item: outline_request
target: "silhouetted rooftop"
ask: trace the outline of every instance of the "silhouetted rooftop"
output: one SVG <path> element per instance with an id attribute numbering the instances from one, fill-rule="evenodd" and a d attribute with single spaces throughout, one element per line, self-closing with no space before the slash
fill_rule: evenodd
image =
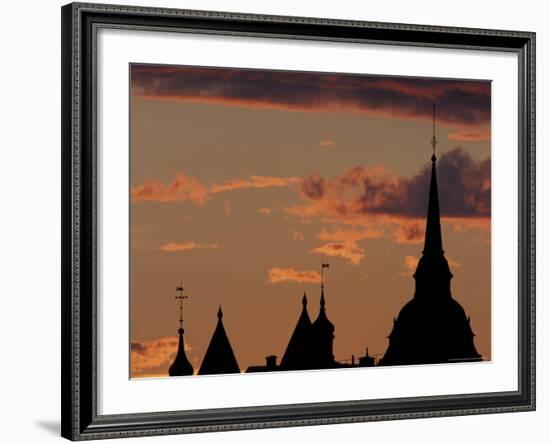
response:
<path id="1" fill-rule="evenodd" d="M 223 313 L 220 305 L 217 316 L 218 321 L 209 345 L 204 357 L 200 368 L 198 372 L 199 375 L 212 374 L 217 374 L 240 373 L 240 370 L 222 321 Z"/>

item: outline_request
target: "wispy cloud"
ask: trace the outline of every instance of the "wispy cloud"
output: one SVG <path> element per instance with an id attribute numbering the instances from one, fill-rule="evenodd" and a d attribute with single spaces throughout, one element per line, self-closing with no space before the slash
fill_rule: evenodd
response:
<path id="1" fill-rule="evenodd" d="M 244 179 L 234 179 L 228 180 L 221 184 L 203 184 L 193 177 L 188 176 L 184 173 L 178 173 L 171 183 L 166 184 L 155 179 L 148 179 L 143 184 L 133 187 L 131 191 L 131 196 L 132 202 L 137 202 L 150 201 L 163 203 L 184 202 L 190 202 L 196 205 L 201 206 L 206 204 L 212 194 L 215 194 L 244 189 L 257 189 L 287 187 L 293 185 L 299 184 L 301 180 L 295 177 L 284 177 L 262 176 L 254 175 Z"/>
<path id="2" fill-rule="evenodd" d="M 272 213 L 272 209 L 270 208 L 259 208 L 257 212 L 263 215 L 270 215 Z"/>
<path id="3" fill-rule="evenodd" d="M 306 283 L 312 284 L 321 282 L 321 277 L 319 273 L 315 271 L 305 270 L 297 270 L 291 267 L 283 268 L 275 267 L 269 270 L 267 279 L 265 283 L 273 284 L 285 282 L 289 282 Z"/>
<path id="4" fill-rule="evenodd" d="M 131 189 L 131 196 L 132 202 L 152 201 L 164 203 L 183 202 L 191 202 L 202 207 L 208 200 L 210 191 L 209 187 L 202 184 L 196 179 L 188 176 L 183 173 L 177 174 L 172 182 L 167 185 L 155 179 L 148 179 L 143 184 L 136 186 Z"/>
<path id="5" fill-rule="evenodd" d="M 243 189 L 260 188 L 286 187 L 300 182 L 301 180 L 295 177 L 284 177 L 262 176 L 257 176 L 255 175 L 245 179 L 235 179 L 229 180 L 221 184 L 214 184 L 210 186 L 210 193 L 218 193 Z"/>
<path id="6" fill-rule="evenodd" d="M 319 239 L 327 241 L 354 242 L 366 239 L 373 239 L 381 237 L 384 234 L 379 230 L 373 227 L 364 227 L 351 229 L 336 227 L 331 230 L 324 228 L 319 234 Z"/>
<path id="7" fill-rule="evenodd" d="M 131 372 L 133 376 L 144 376 L 144 374 L 157 373 L 153 370 L 160 370 L 161 368 L 169 366 L 174 359 L 177 351 L 178 341 L 178 337 L 166 336 L 154 340 L 144 341 L 131 341 Z M 184 347 L 187 351 L 191 350 L 191 346 L 185 342 Z"/>
<path id="8" fill-rule="evenodd" d="M 447 136 L 449 140 L 460 141 L 485 141 L 490 140 L 491 136 L 491 132 L 489 128 L 477 131 L 459 131 L 451 133 Z"/>
<path id="9" fill-rule="evenodd" d="M 364 249 L 360 247 L 356 242 L 351 241 L 347 242 L 330 242 L 313 249 L 312 252 L 321 254 L 327 256 L 336 257 L 340 257 L 348 261 L 354 265 L 358 265 L 365 256 L 364 253 Z"/>
<path id="10" fill-rule="evenodd" d="M 169 242 L 164 244 L 159 247 L 160 250 L 166 252 L 177 252 L 196 249 L 211 249 L 218 248 L 221 246 L 217 243 L 210 243 L 204 244 L 193 242 L 182 242 L 178 243 L 174 242 Z"/>
<path id="11" fill-rule="evenodd" d="M 382 236 L 383 232 L 373 227 L 368 227 L 349 229 L 337 228 L 330 230 L 324 228 L 319 234 L 318 238 L 328 242 L 313 249 L 311 252 L 333 257 L 339 257 L 354 265 L 357 265 L 365 258 L 364 249 L 357 243 L 362 240 L 378 238 Z"/>
<path id="12" fill-rule="evenodd" d="M 334 140 L 326 139 L 325 140 L 321 140 L 319 143 L 320 146 L 325 147 L 332 147 L 335 145 L 335 141 Z"/>

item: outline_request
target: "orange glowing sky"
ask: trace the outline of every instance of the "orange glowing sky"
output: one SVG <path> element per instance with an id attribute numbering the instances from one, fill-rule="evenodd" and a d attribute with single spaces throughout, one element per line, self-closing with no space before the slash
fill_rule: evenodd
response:
<path id="1" fill-rule="evenodd" d="M 176 351 L 179 313 L 175 289 L 182 277 L 189 296 L 184 305 L 186 354 L 197 371 L 216 324 L 218 305 L 223 306 L 225 327 L 241 369 L 263 364 L 266 355 L 282 356 L 300 312 L 303 292 L 308 293 L 310 317 L 318 314 L 321 258 L 330 263 L 326 279 L 327 315 L 335 325 L 334 356 L 340 362 L 364 354 L 366 346 L 376 358 L 385 352 L 393 318 L 414 293 L 413 273 L 422 248 L 428 190 L 432 101 L 437 101 L 438 175 L 444 247 L 453 275 L 452 292 L 470 316 L 476 347 L 485 359 L 490 359 L 490 289 L 490 134 L 491 82 L 167 66 L 131 65 L 131 180 L 129 193 L 131 209 L 131 376 L 165 375 Z"/>

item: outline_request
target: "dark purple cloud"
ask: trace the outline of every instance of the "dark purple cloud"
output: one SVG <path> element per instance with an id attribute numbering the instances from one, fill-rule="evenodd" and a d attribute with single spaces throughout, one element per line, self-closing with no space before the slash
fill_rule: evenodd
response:
<path id="1" fill-rule="evenodd" d="M 448 124 L 469 125 L 482 125 L 490 122 L 491 86 L 488 81 L 465 81 L 417 78 L 386 77 L 348 74 L 325 74 L 305 72 L 219 68 L 132 65 L 131 76 L 134 93 L 144 97 L 169 100 L 183 100 L 222 103 L 234 105 L 276 108 L 290 110 L 313 111 L 326 111 L 344 107 L 376 115 L 407 118 L 431 119 L 433 100 L 437 102 L 437 120 Z"/>
<path id="2" fill-rule="evenodd" d="M 428 193 L 431 174 L 431 165 L 426 165 L 419 173 L 410 178 L 396 178 L 369 168 L 357 167 L 351 169 L 342 176 L 328 180 L 318 176 L 312 176 L 304 180 L 302 187 L 303 194 L 312 200 L 319 202 L 342 217 L 352 217 L 365 214 L 375 214 L 411 218 L 424 218 L 427 210 Z M 441 215 L 448 218 L 490 218 L 491 195 L 490 182 L 490 158 L 480 162 L 475 160 L 461 148 L 456 148 L 441 156 L 437 163 L 437 176 Z M 411 231 L 403 234 L 412 239 L 418 236 L 418 228 L 413 226 Z"/>

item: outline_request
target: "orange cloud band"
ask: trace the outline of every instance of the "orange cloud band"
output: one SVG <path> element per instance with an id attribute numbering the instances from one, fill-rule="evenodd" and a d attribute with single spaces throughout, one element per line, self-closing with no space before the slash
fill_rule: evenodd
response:
<path id="1" fill-rule="evenodd" d="M 332 257 L 340 257 L 357 266 L 365 256 L 364 253 L 364 249 L 359 246 L 356 242 L 352 241 L 346 242 L 330 242 L 318 247 L 314 248 L 312 252 Z"/>
<path id="2" fill-rule="evenodd" d="M 489 128 L 478 131 L 460 131 L 451 133 L 447 136 L 449 140 L 460 141 L 485 141 L 490 140 L 491 136 L 491 132 Z"/>
<path id="3" fill-rule="evenodd" d="M 178 337 L 167 336 L 152 340 L 146 341 L 131 341 L 131 354 L 130 358 L 131 362 L 131 372 L 132 376 L 140 376 L 141 373 L 149 374 L 158 372 L 174 360 L 177 349 L 178 341 Z M 187 343 L 185 343 L 185 350 L 191 350 L 192 347 Z"/>
<path id="4" fill-rule="evenodd" d="M 173 242 L 169 242 L 164 244 L 159 247 L 160 250 L 166 252 L 174 252 L 190 250 L 195 249 L 208 249 L 219 248 L 219 244 L 217 243 L 202 244 L 193 242 L 185 242 L 177 243 Z"/>
<path id="5" fill-rule="evenodd" d="M 212 194 L 214 194 L 243 189 L 257 189 L 277 187 L 285 187 L 300 183 L 301 179 L 294 177 L 284 177 L 260 176 L 254 175 L 244 179 L 232 179 L 227 181 L 222 184 L 203 184 L 195 178 L 190 177 L 183 173 L 179 173 L 172 182 L 167 185 L 157 180 L 151 179 L 147 180 L 143 184 L 133 187 L 131 191 L 131 198 L 132 202 L 139 202 L 148 201 L 164 203 L 183 202 L 190 202 L 199 206 L 206 204 Z"/>
<path id="6" fill-rule="evenodd" d="M 265 283 L 274 284 L 284 282 L 289 282 L 308 283 L 313 284 L 321 282 L 321 277 L 318 272 L 309 270 L 301 271 L 290 267 L 286 268 L 275 267 L 269 270 L 267 279 Z"/>

